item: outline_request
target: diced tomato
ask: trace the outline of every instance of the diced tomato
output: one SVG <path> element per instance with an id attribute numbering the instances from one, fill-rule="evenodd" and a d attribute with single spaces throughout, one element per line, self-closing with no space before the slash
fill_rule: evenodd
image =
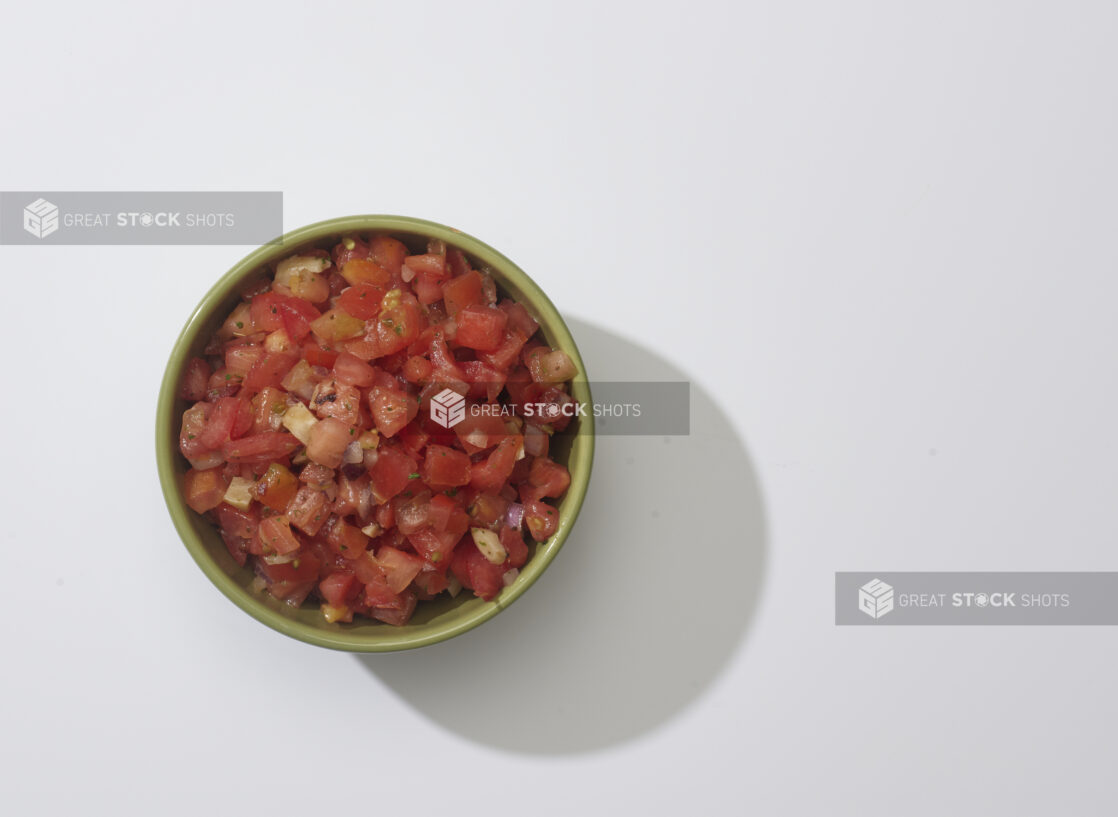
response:
<path id="1" fill-rule="evenodd" d="M 371 607 L 375 607 L 394 604 L 398 602 L 398 595 L 392 591 L 381 567 L 375 561 L 370 552 L 364 559 L 358 560 L 355 564 L 356 574 L 358 578 L 365 586 L 364 602 Z"/>
<path id="2" fill-rule="evenodd" d="M 352 286 L 369 285 L 380 287 L 386 287 L 391 283 L 392 277 L 388 270 L 368 258 L 355 258 L 345 262 L 341 269 L 341 273 L 346 282 Z"/>
<path id="3" fill-rule="evenodd" d="M 538 457 L 533 460 L 528 477 L 528 482 L 532 490 L 525 494 L 525 486 L 521 485 L 521 496 L 530 499 L 541 499 L 547 497 L 560 497 L 566 491 L 570 484 L 570 474 L 566 467 L 545 457 Z"/>
<path id="4" fill-rule="evenodd" d="M 429 500 L 426 520 L 435 532 L 445 532 L 448 528 L 452 513 L 459 507 L 456 502 L 443 493 L 437 493 Z"/>
<path id="5" fill-rule="evenodd" d="M 500 521 L 504 520 L 509 503 L 505 498 L 495 493 L 485 492 L 479 492 L 467 507 L 467 512 L 471 520 L 471 524 L 476 527 L 486 527 L 495 528 Z"/>
<path id="6" fill-rule="evenodd" d="M 373 367 L 348 352 L 343 352 L 338 355 L 333 367 L 336 378 L 349 385 L 365 388 L 373 384 L 375 377 L 375 371 Z"/>
<path id="7" fill-rule="evenodd" d="M 408 586 L 423 567 L 424 563 L 423 559 L 390 546 L 381 546 L 376 553 L 376 560 L 384 572 L 390 588 L 394 593 L 400 593 Z"/>
<path id="8" fill-rule="evenodd" d="M 309 325 L 311 329 L 317 337 L 326 343 L 330 344 L 362 336 L 366 330 L 365 321 L 337 307 L 328 311 Z"/>
<path id="9" fill-rule="evenodd" d="M 315 388 L 324 378 L 324 373 L 312 366 L 304 359 L 298 362 L 284 377 L 280 385 L 289 392 L 305 400 L 310 400 Z"/>
<path id="10" fill-rule="evenodd" d="M 423 490 L 413 496 L 411 491 L 396 496 L 392 502 L 395 514 L 396 527 L 401 533 L 410 534 L 426 526 L 431 495 L 430 491 Z"/>
<path id="11" fill-rule="evenodd" d="M 252 392 L 256 392 L 268 386 L 279 387 L 285 376 L 295 365 L 299 360 L 297 355 L 286 353 L 265 353 L 254 363 L 251 369 L 245 377 L 244 386 Z"/>
<path id="12" fill-rule="evenodd" d="M 291 553 L 299 549 L 301 544 L 291 528 L 290 521 L 284 516 L 271 516 L 261 521 L 258 530 L 258 534 L 265 547 L 281 554 Z"/>
<path id="13" fill-rule="evenodd" d="M 243 511 L 223 502 L 213 510 L 223 530 L 233 536 L 243 539 L 251 539 L 256 533 L 259 522 L 259 518 L 254 509 Z"/>
<path id="14" fill-rule="evenodd" d="M 531 535 L 537 541 L 543 541 L 554 534 L 558 526 L 558 513 L 554 507 L 539 500 L 532 500 L 525 503 L 525 514 L 524 519 Z"/>
<path id="15" fill-rule="evenodd" d="M 432 369 L 431 363 L 426 358 L 419 356 L 411 356 L 407 360 L 404 366 L 404 375 L 407 380 L 412 383 L 418 383 L 424 381 L 430 376 Z"/>
<path id="16" fill-rule="evenodd" d="M 328 544 L 340 555 L 346 559 L 352 560 L 360 558 L 365 552 L 368 545 L 369 539 L 360 529 L 335 517 L 327 526 L 325 538 Z"/>
<path id="17" fill-rule="evenodd" d="M 443 289 L 441 281 L 441 277 L 427 273 L 421 272 L 416 275 L 412 283 L 419 304 L 428 305 L 437 302 L 443 297 Z"/>
<path id="18" fill-rule="evenodd" d="M 232 373 L 243 377 L 249 373 L 254 365 L 265 353 L 264 347 L 259 345 L 247 343 L 235 343 L 227 345 L 224 358 L 226 370 Z"/>
<path id="19" fill-rule="evenodd" d="M 441 278 L 447 276 L 447 269 L 446 256 L 442 254 L 428 253 L 427 254 L 407 256 L 403 264 L 416 273 L 421 273 L 435 276 Z"/>
<path id="20" fill-rule="evenodd" d="M 359 418 L 361 398 L 359 391 L 354 387 L 340 382 L 334 378 L 328 378 L 319 383 L 312 392 L 310 403 L 313 410 L 319 417 L 332 417 L 350 425 L 356 424 Z"/>
<path id="21" fill-rule="evenodd" d="M 417 595 L 412 591 L 405 591 L 390 605 L 372 606 L 370 612 L 372 617 L 392 626 L 402 626 L 408 622 L 413 614 L 417 603 Z"/>
<path id="22" fill-rule="evenodd" d="M 427 447 L 426 455 L 421 473 L 425 483 L 436 490 L 461 486 L 469 484 L 471 476 L 471 464 L 469 456 L 463 452 L 443 445 L 432 444 Z"/>
<path id="23" fill-rule="evenodd" d="M 340 516 L 355 515 L 358 519 L 363 520 L 368 517 L 372 501 L 369 491 L 369 479 L 366 474 L 352 479 L 341 473 L 337 481 L 337 496 L 333 506 L 333 512 Z"/>
<path id="24" fill-rule="evenodd" d="M 489 562 L 472 542 L 467 542 L 455 550 L 450 569 L 462 585 L 472 590 L 482 599 L 491 600 L 499 593 L 503 586 L 503 575 L 506 569 L 501 565 L 496 565 Z"/>
<path id="25" fill-rule="evenodd" d="M 418 335 L 421 330 L 421 318 L 416 301 L 412 298 L 403 299 L 392 305 L 387 305 L 389 300 L 386 296 L 383 309 L 375 321 L 379 349 L 378 356 L 388 355 L 406 348 Z"/>
<path id="26" fill-rule="evenodd" d="M 495 402 L 503 388 L 506 379 L 505 375 L 479 360 L 462 362 L 462 369 L 466 377 L 471 384 L 468 396 L 472 398 L 491 402 Z"/>
<path id="27" fill-rule="evenodd" d="M 456 248 L 448 247 L 446 255 L 449 273 L 453 276 L 459 276 L 464 274 L 471 269 L 470 265 L 463 252 Z"/>
<path id="28" fill-rule="evenodd" d="M 213 468 L 205 470 L 197 470 L 192 468 L 184 476 L 184 493 L 187 505 L 200 514 L 218 507 L 221 504 L 228 486 L 228 481 L 224 476 L 221 468 Z"/>
<path id="29" fill-rule="evenodd" d="M 448 315 L 455 315 L 464 308 L 473 305 L 484 305 L 481 276 L 478 272 L 473 270 L 452 279 L 445 284 L 443 290 L 443 298 Z"/>
<path id="30" fill-rule="evenodd" d="M 290 433 L 282 432 L 264 432 L 250 435 L 226 443 L 221 450 L 228 462 L 246 462 L 281 459 L 288 456 L 300 447 L 299 441 Z"/>
<path id="31" fill-rule="evenodd" d="M 252 433 L 259 433 L 265 431 L 279 431 L 282 427 L 282 418 L 288 407 L 287 397 L 285 393 L 277 388 L 269 386 L 265 388 L 253 397 L 251 405 L 253 418 L 251 429 Z"/>
<path id="32" fill-rule="evenodd" d="M 520 532 L 508 526 L 503 526 L 499 533 L 499 538 L 508 555 L 507 564 L 508 568 L 521 568 L 526 562 L 529 555 L 529 550 Z"/>
<path id="33" fill-rule="evenodd" d="M 234 395 L 241 389 L 243 376 L 230 372 L 223 366 L 212 374 L 207 384 L 206 399 L 210 402 L 214 402 L 221 397 Z"/>
<path id="34" fill-rule="evenodd" d="M 377 460 L 370 470 L 371 481 L 374 497 L 378 503 L 384 503 L 408 487 L 410 474 L 416 473 L 417 462 L 399 448 L 382 445 L 378 452 Z"/>
<path id="35" fill-rule="evenodd" d="M 506 324 L 508 319 L 506 313 L 493 307 L 478 305 L 471 305 L 460 310 L 456 315 L 457 329 L 456 341 L 459 345 L 482 351 L 492 351 L 501 345 Z"/>
<path id="36" fill-rule="evenodd" d="M 213 413 L 213 406 L 205 402 L 199 402 L 184 411 L 180 435 L 180 449 L 184 457 L 188 459 L 194 459 L 204 454 L 208 451 L 201 438 L 209 416 Z"/>
<path id="37" fill-rule="evenodd" d="M 320 312 L 307 301 L 302 298 L 273 292 L 264 292 L 252 298 L 250 314 L 255 328 L 261 331 L 271 332 L 283 328 L 293 341 L 300 342 L 311 330 L 311 323 L 319 318 Z"/>
<path id="38" fill-rule="evenodd" d="M 436 569 L 445 569 L 451 562 L 451 555 L 461 536 L 450 532 L 437 532 L 428 526 L 408 535 L 408 541 L 419 555 L 430 565 Z"/>
<path id="39" fill-rule="evenodd" d="M 418 422 L 412 422 L 407 425 L 399 434 L 397 438 L 406 450 L 411 454 L 418 457 L 422 455 L 423 450 L 430 438 L 429 433 L 424 430 Z"/>
<path id="40" fill-rule="evenodd" d="M 448 589 L 449 585 L 449 580 L 446 573 L 437 571 L 427 570 L 419 573 L 414 580 L 413 584 L 420 593 L 420 600 L 430 599 Z"/>
<path id="41" fill-rule="evenodd" d="M 343 454 L 349 443 L 356 439 L 354 426 L 332 417 L 326 417 L 312 427 L 307 445 L 307 456 L 313 461 L 329 468 L 337 468 L 342 464 Z"/>
<path id="42" fill-rule="evenodd" d="M 319 584 L 319 590 L 324 599 L 330 604 L 339 607 L 346 606 L 352 602 L 359 587 L 357 580 L 354 574 L 346 572 L 334 572 L 325 577 Z"/>
<path id="43" fill-rule="evenodd" d="M 280 463 L 272 463 L 255 484 L 253 490 L 254 498 L 266 506 L 274 510 L 281 511 L 285 510 L 299 489 L 299 481 L 290 470 Z"/>
<path id="44" fill-rule="evenodd" d="M 359 283 L 345 290 L 339 298 L 337 304 L 339 308 L 349 315 L 362 320 L 366 320 L 376 317 L 380 310 L 381 302 L 387 290 L 385 286 L 363 283 Z"/>
<path id="45" fill-rule="evenodd" d="M 393 275 L 399 275 L 404 261 L 408 254 L 407 247 L 399 240 L 386 236 L 375 236 L 370 243 L 370 254 L 373 261 Z"/>
<path id="46" fill-rule="evenodd" d="M 391 504 L 385 502 L 376 506 L 374 514 L 375 521 L 381 528 L 386 530 L 394 527 L 395 523 L 394 509 Z"/>
<path id="47" fill-rule="evenodd" d="M 209 364 L 202 358 L 194 357 L 187 362 L 180 382 L 179 397 L 184 400 L 195 401 L 205 400 L 207 383 L 212 373 Z"/>
<path id="48" fill-rule="evenodd" d="M 516 462 L 516 457 L 520 444 L 519 437 L 510 435 L 502 439 L 486 460 L 473 464 L 471 470 L 470 485 L 478 490 L 497 492 L 509 477 Z"/>
<path id="49" fill-rule="evenodd" d="M 258 559 L 257 567 L 269 583 L 268 593 L 297 607 L 317 585 L 320 562 L 314 555 L 303 550 L 294 560 L 282 564 L 270 565 Z"/>
<path id="50" fill-rule="evenodd" d="M 495 414 L 475 413 L 467 409 L 465 418 L 454 426 L 453 430 L 464 450 L 469 454 L 478 453 L 494 446 L 510 435 L 503 419 Z"/>
<path id="51" fill-rule="evenodd" d="M 200 438 L 201 445 L 208 449 L 218 448 L 231 437 L 231 432 L 238 413 L 238 406 L 241 401 L 234 397 L 224 397 L 219 399 L 207 419 Z"/>
<path id="52" fill-rule="evenodd" d="M 506 299 L 497 306 L 508 315 L 508 329 L 517 331 L 527 338 L 531 337 L 537 330 L 540 324 L 533 318 L 524 305 L 514 301 Z"/>
<path id="53" fill-rule="evenodd" d="M 285 514 L 291 524 L 310 536 L 316 535 L 325 523 L 328 516 L 327 499 L 323 491 L 311 487 L 303 484 L 298 490 L 294 498 L 288 506 Z"/>
<path id="54" fill-rule="evenodd" d="M 304 358 L 309 365 L 314 366 L 321 366 L 325 368 L 329 368 L 333 367 L 338 356 L 338 352 L 321 346 L 315 338 L 308 338 L 303 348 L 303 352 Z"/>
<path id="55" fill-rule="evenodd" d="M 406 426 L 418 413 L 418 403 L 414 397 L 400 390 L 380 387 L 374 387 L 369 394 L 369 404 L 378 433 L 390 438 Z"/>
<path id="56" fill-rule="evenodd" d="M 479 352 L 478 358 L 498 371 L 505 372 L 516 362 L 521 350 L 526 342 L 526 336 L 516 328 L 506 330 L 500 344 L 490 351 Z"/>

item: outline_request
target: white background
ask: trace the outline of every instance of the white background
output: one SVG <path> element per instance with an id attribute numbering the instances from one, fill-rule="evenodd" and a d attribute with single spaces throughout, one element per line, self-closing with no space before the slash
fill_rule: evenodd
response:
<path id="1" fill-rule="evenodd" d="M 250 620 L 212 588 L 176 538 L 158 491 L 152 441 L 157 385 L 174 338 L 200 296 L 248 247 L 1 247 L 3 402 L 0 789 L 6 814 L 374 811 L 378 813 L 697 814 L 718 808 L 769 814 L 1108 814 L 1114 811 L 1115 632 L 1107 628 L 835 628 L 834 570 L 1118 570 L 1118 390 L 1116 300 L 1118 6 L 1102 2 L 473 4 L 7 3 L 0 19 L 0 189 L 283 190 L 286 228 L 361 211 L 401 213 L 452 224 L 496 246 L 532 274 L 571 320 L 592 376 L 677 376 L 695 383 L 695 432 L 687 439 L 602 440 L 591 500 L 559 560 L 524 600 L 483 628 L 437 648 L 365 659 L 300 645 Z"/>

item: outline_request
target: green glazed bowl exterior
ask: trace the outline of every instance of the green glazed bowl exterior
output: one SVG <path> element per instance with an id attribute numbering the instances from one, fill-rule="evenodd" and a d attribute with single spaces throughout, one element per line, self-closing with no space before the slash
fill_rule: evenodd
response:
<path id="1" fill-rule="evenodd" d="M 156 421 L 156 455 L 161 488 L 174 524 L 192 558 L 218 589 L 244 611 L 269 627 L 299 640 L 327 648 L 356 652 L 384 652 L 415 648 L 443 641 L 482 624 L 515 601 L 535 582 L 560 550 L 576 519 L 589 484 L 594 448 L 593 416 L 581 417 L 571 423 L 574 430 L 554 439 L 550 454 L 569 468 L 572 484 L 558 505 L 560 520 L 557 532 L 546 542 L 531 546 L 533 554 L 516 579 L 491 602 L 482 601 L 465 590 L 455 599 L 447 597 L 420 603 L 410 623 L 399 628 L 371 621 L 342 624 L 326 624 L 317 606 L 309 603 L 297 610 L 249 587 L 254 575 L 250 567 L 239 567 L 230 557 L 214 525 L 185 505 L 182 489 L 183 476 L 189 466 L 178 450 L 179 425 L 187 404 L 176 396 L 184 367 L 189 358 L 198 355 L 239 299 L 239 292 L 250 280 L 269 274 L 269 265 L 295 252 L 314 247 L 330 247 L 344 236 L 387 233 L 401 240 L 420 253 L 428 238 L 440 239 L 462 250 L 476 265 L 489 271 L 503 293 L 523 303 L 538 321 L 545 341 L 568 352 L 582 375 L 572 383 L 571 392 L 578 402 L 592 403 L 582 358 L 558 310 L 530 277 L 506 257 L 484 243 L 453 228 L 420 219 L 387 215 L 360 215 L 319 222 L 285 234 L 278 242 L 259 247 L 230 269 L 204 297 L 187 322 L 173 348 L 160 388 Z"/>

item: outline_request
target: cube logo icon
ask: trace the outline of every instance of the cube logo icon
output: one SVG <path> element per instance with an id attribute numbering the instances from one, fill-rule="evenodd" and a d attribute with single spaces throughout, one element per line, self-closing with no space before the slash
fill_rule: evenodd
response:
<path id="1" fill-rule="evenodd" d="M 23 208 L 23 226 L 26 231 L 38 238 L 42 239 L 57 231 L 59 226 L 59 208 L 42 197 Z"/>
<path id="2" fill-rule="evenodd" d="M 894 609 L 894 594 L 893 587 L 875 578 L 860 588 L 858 598 L 859 609 L 874 619 L 880 618 Z"/>
<path id="3" fill-rule="evenodd" d="M 464 396 L 447 387 L 432 398 L 430 404 L 430 415 L 432 420 L 445 428 L 450 428 L 465 419 L 465 400 Z"/>

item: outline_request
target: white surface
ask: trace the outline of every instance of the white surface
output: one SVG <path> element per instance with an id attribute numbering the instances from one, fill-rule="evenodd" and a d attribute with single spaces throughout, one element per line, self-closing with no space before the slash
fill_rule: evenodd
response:
<path id="1" fill-rule="evenodd" d="M 246 248 L 2 247 L 5 447 L 0 711 L 0 793 L 9 813 L 82 814 L 101 801 L 116 814 L 189 814 L 285 802 L 284 813 L 353 809 L 491 814 L 531 799 L 534 814 L 705 813 L 719 806 L 768 814 L 958 814 L 1111 814 L 1116 633 L 1108 628 L 837 628 L 832 624 L 834 570 L 1118 569 L 1116 299 L 1118 7 L 1108 3 L 555 4 L 550 6 L 290 5 L 50 3 L 6 5 L 0 30 L 3 189 L 283 189 L 288 227 L 353 212 L 400 212 L 453 224 L 497 246 L 535 276 L 598 352 L 592 370 L 626 357 L 681 371 L 701 387 L 700 409 L 709 420 L 679 456 L 702 476 L 644 466 L 634 484 L 621 470 L 629 459 L 660 463 L 663 441 L 604 445 L 595 501 L 553 571 L 508 614 L 440 650 L 364 661 L 291 642 L 240 614 L 196 570 L 173 533 L 155 479 L 151 420 L 162 365 L 181 324 L 202 293 Z M 660 507 L 665 536 L 644 520 L 625 538 L 627 514 Z M 738 618 L 706 635 L 689 624 L 710 610 Z M 728 472 L 743 494 L 712 486 L 715 503 L 704 502 L 701 481 Z M 640 598 L 651 617 L 643 622 L 624 606 Z M 705 520 L 693 541 L 682 513 Z"/>

